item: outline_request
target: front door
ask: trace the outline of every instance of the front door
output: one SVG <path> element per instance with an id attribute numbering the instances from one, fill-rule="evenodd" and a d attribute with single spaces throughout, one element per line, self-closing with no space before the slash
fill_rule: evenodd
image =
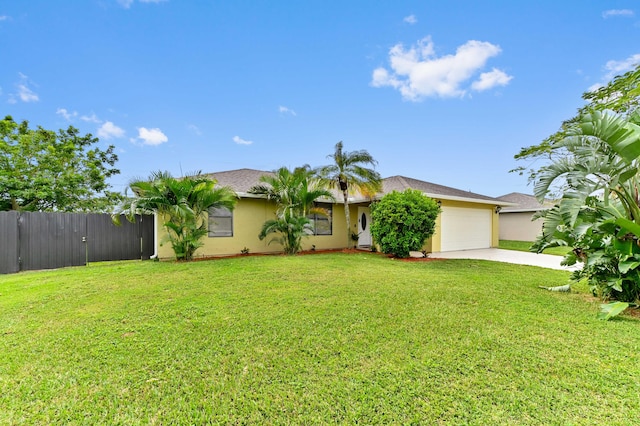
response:
<path id="1" fill-rule="evenodd" d="M 370 209 L 367 207 L 358 207 L 358 234 L 359 232 L 358 246 L 371 246 L 372 240 L 370 230 L 371 219 L 370 216 Z"/>

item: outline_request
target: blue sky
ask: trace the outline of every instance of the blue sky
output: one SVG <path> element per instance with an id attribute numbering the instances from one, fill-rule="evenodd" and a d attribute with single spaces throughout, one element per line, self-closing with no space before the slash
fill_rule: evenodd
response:
<path id="1" fill-rule="evenodd" d="M 512 159 L 521 147 L 536 144 L 552 133 L 582 105 L 581 93 L 640 63 L 640 5 L 634 1 L 385 1 L 261 1 L 41 0 L 19 1 L 0 0 L 0 102 L 2 114 L 55 130 L 71 125 L 100 137 L 100 146 L 115 145 L 121 174 L 111 181 L 115 190 L 124 190 L 129 179 L 147 176 L 153 170 L 167 170 L 177 176 L 199 170 L 209 172 L 246 168 L 270 170 L 283 166 L 323 165 L 339 140 L 347 150 L 367 149 L 379 162 L 378 169 L 383 176 L 403 175 L 491 196 L 517 191 L 531 193 L 525 177 L 507 172 L 520 164 Z"/>

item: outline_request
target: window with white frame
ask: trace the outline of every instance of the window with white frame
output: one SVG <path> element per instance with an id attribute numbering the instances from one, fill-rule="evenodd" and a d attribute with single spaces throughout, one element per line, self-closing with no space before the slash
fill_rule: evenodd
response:
<path id="1" fill-rule="evenodd" d="M 208 237 L 233 237 L 233 211 L 223 207 L 217 208 L 211 207 L 208 211 Z"/>

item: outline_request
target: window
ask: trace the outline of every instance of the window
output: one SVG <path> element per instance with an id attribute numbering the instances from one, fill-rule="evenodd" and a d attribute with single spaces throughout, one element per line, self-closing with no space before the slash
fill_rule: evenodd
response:
<path id="1" fill-rule="evenodd" d="M 326 214 L 315 213 L 308 216 L 311 221 L 312 226 L 314 235 L 332 235 L 332 205 L 328 203 L 316 203 L 315 208 L 318 209 L 322 209 Z"/>
<path id="2" fill-rule="evenodd" d="M 214 207 L 208 209 L 208 237 L 233 237 L 233 216 L 232 211 L 226 208 L 212 208 Z"/>

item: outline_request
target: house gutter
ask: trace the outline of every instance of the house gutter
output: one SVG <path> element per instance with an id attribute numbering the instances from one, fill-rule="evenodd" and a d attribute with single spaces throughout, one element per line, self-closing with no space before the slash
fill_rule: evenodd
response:
<path id="1" fill-rule="evenodd" d="M 496 199 L 486 199 L 466 197 L 454 196 L 431 193 L 427 193 L 423 192 L 423 194 L 431 198 L 436 200 L 440 200 L 457 201 L 491 205 L 505 207 L 510 207 L 517 206 L 517 203 L 509 202 L 504 201 Z M 371 200 L 368 198 L 363 198 L 349 197 L 349 203 L 359 203 L 369 201 Z M 378 194 L 375 198 L 377 200 L 381 199 L 382 195 Z"/>
<path id="2" fill-rule="evenodd" d="M 535 208 L 515 209 L 510 209 L 512 208 L 504 209 L 500 212 L 502 213 L 519 213 L 532 212 L 530 213 L 541 211 L 550 210 L 550 207 L 543 207 L 539 208 Z"/>
<path id="3" fill-rule="evenodd" d="M 154 252 L 150 257 L 150 259 L 156 259 L 158 255 L 158 248 L 157 244 L 158 238 L 158 229 L 157 225 L 158 223 L 157 214 L 155 211 L 154 213 Z"/>

